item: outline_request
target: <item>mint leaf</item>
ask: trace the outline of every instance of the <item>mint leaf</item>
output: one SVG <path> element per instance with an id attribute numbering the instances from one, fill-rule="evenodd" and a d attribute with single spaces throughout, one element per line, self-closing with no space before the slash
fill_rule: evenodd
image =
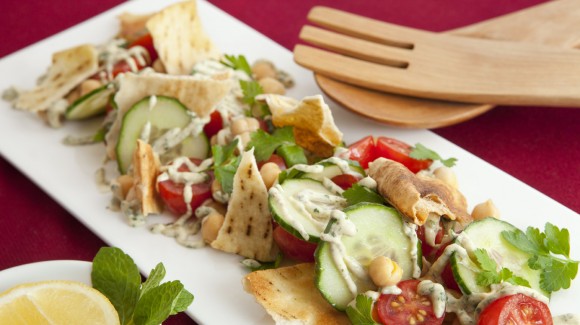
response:
<path id="1" fill-rule="evenodd" d="M 349 206 L 354 205 L 358 203 L 365 202 L 384 204 L 385 202 L 382 196 L 376 192 L 370 189 L 359 184 L 355 183 L 353 186 L 343 192 L 342 196 L 346 199 Z"/>
<path id="2" fill-rule="evenodd" d="M 134 324 L 139 325 L 157 325 L 162 323 L 166 319 L 167 319 L 173 310 L 173 307 L 183 289 L 183 285 L 179 281 L 165 282 L 159 286 L 153 288 L 143 295 L 137 304 L 134 314 L 133 319 Z"/>
<path id="3" fill-rule="evenodd" d="M 111 302 L 119 315 L 120 324 L 128 324 L 131 320 L 135 306 L 139 298 L 140 293 L 141 277 L 138 269 L 131 257 L 124 253 L 121 249 L 112 247 L 103 247 L 98 252 L 93 260 L 93 265 L 91 275 L 91 280 L 94 288 L 98 290 L 106 296 Z"/>
<path id="4" fill-rule="evenodd" d="M 426 160 L 439 160 L 444 166 L 449 167 L 453 167 L 458 159 L 454 158 L 443 159 L 439 154 L 432 150 L 419 143 L 417 143 L 412 149 L 409 156 L 415 159 Z"/>
<path id="5" fill-rule="evenodd" d="M 239 82 L 242 90 L 243 96 L 242 101 L 247 104 L 252 105 L 256 103 L 255 97 L 261 94 L 263 94 L 263 89 L 259 83 L 255 81 L 250 81 L 240 80 Z"/>
<path id="6" fill-rule="evenodd" d="M 359 294 L 356 298 L 355 304 L 354 306 L 350 305 L 346 308 L 346 312 L 353 325 L 380 325 L 376 322 L 375 322 L 372 316 L 373 299 L 363 294 Z"/>
<path id="7" fill-rule="evenodd" d="M 251 68 L 248 62 L 245 57 L 246 56 L 241 55 L 235 56 L 236 55 L 231 55 L 225 54 L 227 55 L 224 55 L 225 60 L 221 61 L 221 63 L 235 70 L 240 70 L 244 72 L 249 76 L 252 77 L 252 73 Z"/>
<path id="8" fill-rule="evenodd" d="M 140 296 L 142 296 L 151 289 L 158 286 L 161 282 L 165 276 L 166 272 L 166 271 L 162 263 L 158 263 L 155 268 L 151 271 L 149 276 L 143 284 L 142 283 Z"/>
<path id="9" fill-rule="evenodd" d="M 185 289 L 182 289 L 177 298 L 174 302 L 174 304 L 170 313 L 170 315 L 174 315 L 181 312 L 185 311 L 189 305 L 193 302 L 194 298 L 193 294 L 192 294 L 184 288 Z"/>
<path id="10" fill-rule="evenodd" d="M 264 161 L 270 158 L 270 157 L 279 146 L 286 144 L 295 144 L 294 136 L 292 127 L 277 128 L 271 135 L 264 131 L 259 129 L 251 134 L 251 139 L 246 148 L 254 147 L 254 154 L 257 161 Z"/>
<path id="11" fill-rule="evenodd" d="M 545 235 L 547 246 L 550 252 L 554 254 L 562 255 L 569 258 L 569 252 L 570 248 L 569 241 L 569 231 L 565 228 L 561 230 L 556 226 L 550 223 L 546 223 L 545 228 Z"/>

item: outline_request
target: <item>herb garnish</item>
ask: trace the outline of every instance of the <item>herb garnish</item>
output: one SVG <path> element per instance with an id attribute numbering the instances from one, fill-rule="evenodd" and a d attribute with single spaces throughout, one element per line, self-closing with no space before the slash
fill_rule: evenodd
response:
<path id="1" fill-rule="evenodd" d="M 355 183 L 348 189 L 343 192 L 342 196 L 346 199 L 349 206 L 354 205 L 361 202 L 369 202 L 373 203 L 384 204 L 385 202 L 382 196 L 377 193 L 377 192 L 370 189 L 359 184 Z"/>
<path id="2" fill-rule="evenodd" d="M 346 312 L 349 318 L 354 325 L 380 325 L 376 322 L 375 322 L 372 316 L 373 299 L 363 294 L 358 294 L 356 299 L 354 307 L 352 304 L 347 307 Z"/>
<path id="3" fill-rule="evenodd" d="M 193 302 L 194 296 L 186 290 L 180 281 L 173 281 L 160 284 L 166 273 L 163 264 L 159 263 L 151 272 L 149 278 L 143 283 L 138 269 L 131 257 L 118 248 L 104 247 L 99 250 L 93 261 L 91 276 L 93 287 L 105 295 L 117 310 L 121 324 L 149 325 L 160 324 L 170 316 L 186 310 L 189 305 Z"/>
<path id="4" fill-rule="evenodd" d="M 439 154 L 432 150 L 419 143 L 417 143 L 412 149 L 409 156 L 415 159 L 428 160 L 433 160 L 433 161 L 437 160 L 441 161 L 442 164 L 447 167 L 453 167 L 458 159 L 454 158 L 443 159 Z"/>
<path id="5" fill-rule="evenodd" d="M 528 266 L 532 269 L 537 270 L 541 270 L 540 281 L 540 287 L 547 292 L 551 292 L 569 288 L 572 280 L 577 276 L 579 261 L 571 260 L 569 254 L 570 249 L 569 238 L 569 231 L 564 228 L 560 230 L 558 227 L 550 223 L 546 223 L 543 234 L 538 228 L 528 227 L 525 233 L 518 229 L 511 231 L 503 231 L 501 234 L 504 239 L 513 246 L 526 253 L 532 255 L 528 261 Z M 553 254 L 561 256 L 554 256 Z"/>
<path id="6" fill-rule="evenodd" d="M 214 161 L 214 172 L 216 179 L 220 184 L 224 193 L 232 193 L 233 189 L 233 180 L 240 161 L 240 157 L 234 155 L 238 143 L 238 139 L 235 139 L 228 144 L 223 146 L 217 145 L 212 146 L 212 154 Z"/>
<path id="7" fill-rule="evenodd" d="M 488 286 L 492 284 L 497 284 L 503 282 L 508 282 L 517 285 L 528 287 L 530 287 L 529 282 L 523 278 L 512 273 L 512 271 L 506 268 L 502 268 L 498 271 L 498 265 L 488 254 L 486 250 L 482 249 L 475 249 L 474 254 L 479 265 L 483 272 L 478 273 L 476 279 L 477 285 L 482 286 Z"/>
<path id="8" fill-rule="evenodd" d="M 251 78 L 252 74 L 251 68 L 245 57 L 246 56 L 240 55 L 236 56 L 234 55 L 230 55 L 226 54 L 225 56 L 224 54 L 225 60 L 220 61 L 222 62 L 221 63 L 235 70 L 240 70 L 244 72 L 250 76 Z"/>
<path id="9" fill-rule="evenodd" d="M 292 127 L 282 127 L 274 130 L 273 134 L 269 134 L 263 130 L 259 129 L 251 134 L 251 139 L 246 148 L 254 147 L 254 154 L 257 161 L 263 161 L 269 159 L 270 157 L 279 146 L 286 144 L 295 144 L 294 136 Z"/>

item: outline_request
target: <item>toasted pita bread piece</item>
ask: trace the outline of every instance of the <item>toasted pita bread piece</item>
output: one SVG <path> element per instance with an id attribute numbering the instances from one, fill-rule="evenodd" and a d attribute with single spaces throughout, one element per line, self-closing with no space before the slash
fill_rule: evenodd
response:
<path id="1" fill-rule="evenodd" d="M 195 1 L 186 1 L 169 6 L 149 19 L 146 25 L 152 36 L 155 48 L 168 74 L 191 74 L 195 63 L 208 59 L 219 59 L 220 53 L 203 30 L 200 19 L 197 14 L 197 7 Z"/>
<path id="2" fill-rule="evenodd" d="M 437 179 L 421 175 L 417 175 L 408 170 L 405 166 L 397 162 L 384 158 L 380 158 L 369 164 L 368 175 L 376 181 L 379 193 L 391 204 L 398 210 L 413 221 L 416 225 L 423 225 L 430 213 L 434 213 L 440 216 L 444 216 L 452 220 L 456 220 L 463 224 L 470 223 L 471 217 L 467 211 L 467 203 L 465 198 L 460 192 L 441 181 Z"/>
<path id="3" fill-rule="evenodd" d="M 157 176 L 159 175 L 160 169 L 160 163 L 156 155 L 149 144 L 141 140 L 137 140 L 137 147 L 133 156 L 133 186 L 135 193 L 135 197 L 139 200 L 143 216 L 146 216 L 150 214 L 160 213 L 163 208 L 155 189 Z"/>
<path id="4" fill-rule="evenodd" d="M 340 312 L 333 308 L 322 296 L 314 284 L 315 269 L 313 263 L 305 263 L 287 267 L 252 272 L 243 279 L 244 289 L 255 297 L 258 303 L 262 305 L 277 324 L 328 324 L 351 324 L 346 314 Z"/>
<path id="5" fill-rule="evenodd" d="M 147 21 L 156 13 L 140 14 L 136 14 L 125 12 L 117 17 L 119 21 L 120 26 L 119 31 L 119 37 L 125 39 L 129 42 L 134 41 L 141 36 L 145 35 L 147 32 L 146 25 Z"/>
<path id="6" fill-rule="evenodd" d="M 124 114 L 136 103 L 145 97 L 154 95 L 159 96 L 166 96 L 175 98 L 198 116 L 203 117 L 209 116 L 216 106 L 225 96 L 229 92 L 232 85 L 230 80 L 199 79 L 192 76 L 174 76 L 157 73 L 136 74 L 130 73 L 126 73 L 119 81 L 119 89 L 114 98 L 118 107 L 116 119 L 106 137 L 107 143 L 107 155 L 114 160 L 116 156 L 115 149 Z"/>
<path id="7" fill-rule="evenodd" d="M 271 94 L 257 96 L 256 100 L 265 101 L 269 107 L 272 114 L 272 122 L 276 127 L 293 126 L 296 143 L 306 149 L 321 157 L 329 157 L 333 155 L 335 147 L 341 143 L 343 134 L 339 131 L 334 122 L 332 114 L 329 107 L 324 101 L 322 95 L 317 95 L 304 98 L 300 101 L 284 96 Z"/>
<path id="8" fill-rule="evenodd" d="M 259 172 L 252 148 L 251 150 L 243 153 L 233 181 L 233 189 L 224 222 L 216 239 L 210 244 L 214 248 L 260 261 L 272 261 L 276 259 L 277 248 L 274 244 L 272 218 L 268 206 L 268 192 Z"/>
<path id="9" fill-rule="evenodd" d="M 63 98 L 73 89 L 82 82 L 98 71 L 98 56 L 97 51 L 93 45 L 81 45 L 69 49 L 54 53 L 52 57 L 52 64 L 48 70 L 46 77 L 32 90 L 21 93 L 15 103 L 15 108 L 37 112 L 47 111 L 53 103 Z"/>

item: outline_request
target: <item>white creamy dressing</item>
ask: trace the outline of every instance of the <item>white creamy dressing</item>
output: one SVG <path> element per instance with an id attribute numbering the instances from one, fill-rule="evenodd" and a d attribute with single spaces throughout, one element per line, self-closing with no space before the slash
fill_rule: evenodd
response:
<path id="1" fill-rule="evenodd" d="M 377 188 L 377 183 L 374 179 L 369 176 L 367 176 L 358 181 L 358 184 L 364 187 L 368 188 L 372 190 L 376 190 Z"/>
<path id="2" fill-rule="evenodd" d="M 344 190 L 330 179 L 326 177 L 323 177 L 322 182 L 322 184 L 327 190 L 336 195 L 343 195 L 341 194 L 345 191 Z"/>
<path id="3" fill-rule="evenodd" d="M 443 270 L 449 261 L 451 255 L 454 253 L 458 254 L 462 258 L 468 258 L 468 253 L 465 248 L 455 243 L 446 247 L 441 256 L 434 262 L 429 270 L 426 275 L 426 277 L 434 279 L 438 282 L 442 282 L 441 274 Z"/>
<path id="4" fill-rule="evenodd" d="M 447 295 L 444 288 L 441 284 L 434 282 L 430 280 L 424 280 L 419 283 L 417 289 L 418 293 L 423 296 L 428 296 L 430 299 L 433 307 L 434 315 L 438 318 L 442 317 L 445 311 L 446 304 L 447 300 Z"/>
<path id="5" fill-rule="evenodd" d="M 393 285 L 391 286 L 387 286 L 379 288 L 378 292 L 379 292 L 382 294 L 389 294 L 398 295 L 402 293 L 402 291 L 397 285 Z"/>
<path id="6" fill-rule="evenodd" d="M 203 240 L 192 236 L 199 232 L 201 228 L 201 220 L 197 219 L 191 220 L 192 213 L 186 213 L 177 220 L 176 222 L 168 224 L 156 224 L 151 227 L 151 231 L 154 233 L 162 234 L 166 236 L 175 238 L 178 243 L 189 248 L 197 248 L 205 246 Z"/>
<path id="7" fill-rule="evenodd" d="M 403 221 L 403 230 L 405 234 L 411 241 L 410 252 L 414 267 L 413 268 L 413 272 L 412 274 L 413 278 L 417 278 L 421 276 L 422 269 L 419 267 L 418 246 L 419 240 L 416 233 L 417 225 L 409 222 Z"/>
<path id="8" fill-rule="evenodd" d="M 565 314 L 553 317 L 553 321 L 554 325 L 580 325 L 580 315 L 576 314 L 572 314 L 568 313 L 569 314 Z"/>
<path id="9" fill-rule="evenodd" d="M 336 147 L 334 152 L 333 156 L 336 157 L 343 159 L 349 159 L 350 155 L 350 152 L 348 148 L 344 147 Z"/>
<path id="10" fill-rule="evenodd" d="M 436 241 L 436 236 L 439 231 L 441 229 L 440 222 L 440 218 L 442 217 L 434 213 L 430 213 L 423 226 L 424 228 L 426 242 L 432 247 L 436 247 L 437 245 L 435 241 Z"/>
<path id="11" fill-rule="evenodd" d="M 159 137 L 153 142 L 152 147 L 153 151 L 160 155 L 160 156 L 181 143 L 189 136 L 197 136 L 202 132 L 205 125 L 209 121 L 209 117 L 200 118 L 191 113 L 191 122 L 186 126 L 183 129 L 179 128 L 174 128 L 167 131 Z"/>
<path id="12" fill-rule="evenodd" d="M 327 162 L 335 165 L 340 169 L 343 174 L 347 174 L 362 178 L 363 175 L 359 173 L 352 170 L 346 160 L 336 157 L 330 157 L 320 162 L 322 163 Z"/>
<path id="13" fill-rule="evenodd" d="M 297 170 L 306 173 L 322 173 L 324 170 L 324 166 L 320 165 L 313 165 L 301 164 L 297 164 L 288 169 L 288 173 L 289 172 L 293 170 Z"/>
<path id="14" fill-rule="evenodd" d="M 50 126 L 54 128 L 58 128 L 62 126 L 61 120 L 65 113 L 67 108 L 68 108 L 69 104 L 67 100 L 63 98 L 61 98 L 50 105 L 46 111 L 46 118 L 47 122 Z"/>
<path id="15" fill-rule="evenodd" d="M 140 65 L 141 67 L 146 66 L 149 55 L 146 49 L 140 46 L 136 46 L 129 48 L 121 47 L 124 45 L 125 41 L 121 39 L 115 39 L 99 48 L 99 60 L 101 61 L 104 68 L 99 74 L 102 83 L 107 83 L 113 80 L 113 69 L 116 63 L 124 60 L 128 65 L 132 72 L 137 72 Z"/>

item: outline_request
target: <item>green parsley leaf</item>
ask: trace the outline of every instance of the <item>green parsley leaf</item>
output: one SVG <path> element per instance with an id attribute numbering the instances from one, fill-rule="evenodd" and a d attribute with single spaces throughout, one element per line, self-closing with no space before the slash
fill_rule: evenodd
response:
<path id="1" fill-rule="evenodd" d="M 247 104 L 252 105 L 256 104 L 255 97 L 263 93 L 263 90 L 261 86 L 258 82 L 254 81 L 248 81 L 240 80 L 239 82 L 243 93 L 243 97 L 242 101 Z"/>
<path id="2" fill-rule="evenodd" d="M 412 149 L 409 156 L 415 159 L 426 160 L 439 160 L 445 166 L 449 167 L 453 167 L 458 159 L 454 158 L 443 159 L 439 154 L 432 150 L 419 143 L 417 143 Z"/>
<path id="3" fill-rule="evenodd" d="M 141 277 L 138 269 L 131 257 L 118 248 L 103 247 L 98 252 L 93 260 L 93 265 L 91 275 L 91 280 L 94 288 L 98 290 L 108 298 L 118 312 L 119 318 L 121 324 L 127 324 L 131 321 L 136 304 L 139 299 L 140 293 Z"/>
<path id="4" fill-rule="evenodd" d="M 233 189 L 233 179 L 239 165 L 240 157 L 234 155 L 238 140 L 237 139 L 224 146 L 216 145 L 212 146 L 212 153 L 214 160 L 214 173 L 217 181 L 220 182 L 222 189 L 225 193 L 231 193 Z"/>
<path id="5" fill-rule="evenodd" d="M 569 258 L 569 232 L 566 228 L 561 230 L 556 226 L 550 223 L 546 223 L 544 233 L 542 233 L 536 228 L 528 227 L 525 233 L 520 230 L 504 231 L 500 235 L 510 244 L 520 250 L 531 255 L 528 261 L 528 265 L 531 269 L 540 270 L 540 287 L 544 290 L 550 293 L 556 291 L 569 288 L 572 280 L 577 276 L 579 261 L 574 261 Z M 554 255 L 564 256 L 563 258 Z"/>
<path id="6" fill-rule="evenodd" d="M 486 250 L 482 249 L 476 249 L 473 253 L 476 258 L 477 262 L 478 262 L 480 267 L 485 271 L 497 272 L 497 264 L 488 254 Z"/>
<path id="7" fill-rule="evenodd" d="M 305 173 L 295 169 L 285 169 L 287 170 L 282 170 L 278 177 L 278 183 L 281 184 L 286 180 L 289 179 L 293 179 L 298 178 Z"/>
<path id="8" fill-rule="evenodd" d="M 251 67 L 245 57 L 246 56 L 240 55 L 237 56 L 233 55 L 229 55 L 225 54 L 225 60 L 221 61 L 221 63 L 235 70 L 239 70 L 243 71 L 251 77 L 252 75 Z"/>
<path id="9" fill-rule="evenodd" d="M 132 324 L 139 325 L 160 324 L 170 315 L 183 311 L 193 302 L 193 295 L 187 291 L 179 281 L 175 281 L 159 284 L 165 275 L 165 267 L 160 263 L 152 270 L 149 278 L 142 284 L 138 268 L 130 257 L 118 248 L 105 247 L 100 249 L 93 261 L 91 276 L 93 287 L 105 295 L 111 302 L 119 315 L 121 324 Z"/>
<path id="10" fill-rule="evenodd" d="M 375 203 L 384 204 L 385 202 L 382 196 L 377 193 L 377 192 L 370 189 L 359 184 L 356 183 L 348 189 L 343 192 L 342 196 L 346 199 L 349 206 L 354 205 L 361 202 L 368 202 Z"/>
<path id="11" fill-rule="evenodd" d="M 523 278 L 514 274 L 512 271 L 506 268 L 501 268 L 498 273 L 498 265 L 489 255 L 485 249 L 475 249 L 474 255 L 482 271 L 476 275 L 476 283 L 480 286 L 486 286 L 503 282 L 507 282 L 523 286 L 530 287 L 529 282 Z"/>
<path id="12" fill-rule="evenodd" d="M 363 294 L 360 294 L 356 296 L 355 306 L 349 305 L 346 310 L 346 312 L 353 325 L 380 325 L 374 321 L 372 315 L 373 299 Z"/>
<path id="13" fill-rule="evenodd" d="M 271 135 L 260 129 L 251 133 L 251 139 L 246 148 L 254 147 L 254 155 L 257 161 L 263 161 L 269 159 L 276 149 L 282 145 L 287 144 L 291 145 L 295 143 L 292 127 L 276 128 Z"/>

